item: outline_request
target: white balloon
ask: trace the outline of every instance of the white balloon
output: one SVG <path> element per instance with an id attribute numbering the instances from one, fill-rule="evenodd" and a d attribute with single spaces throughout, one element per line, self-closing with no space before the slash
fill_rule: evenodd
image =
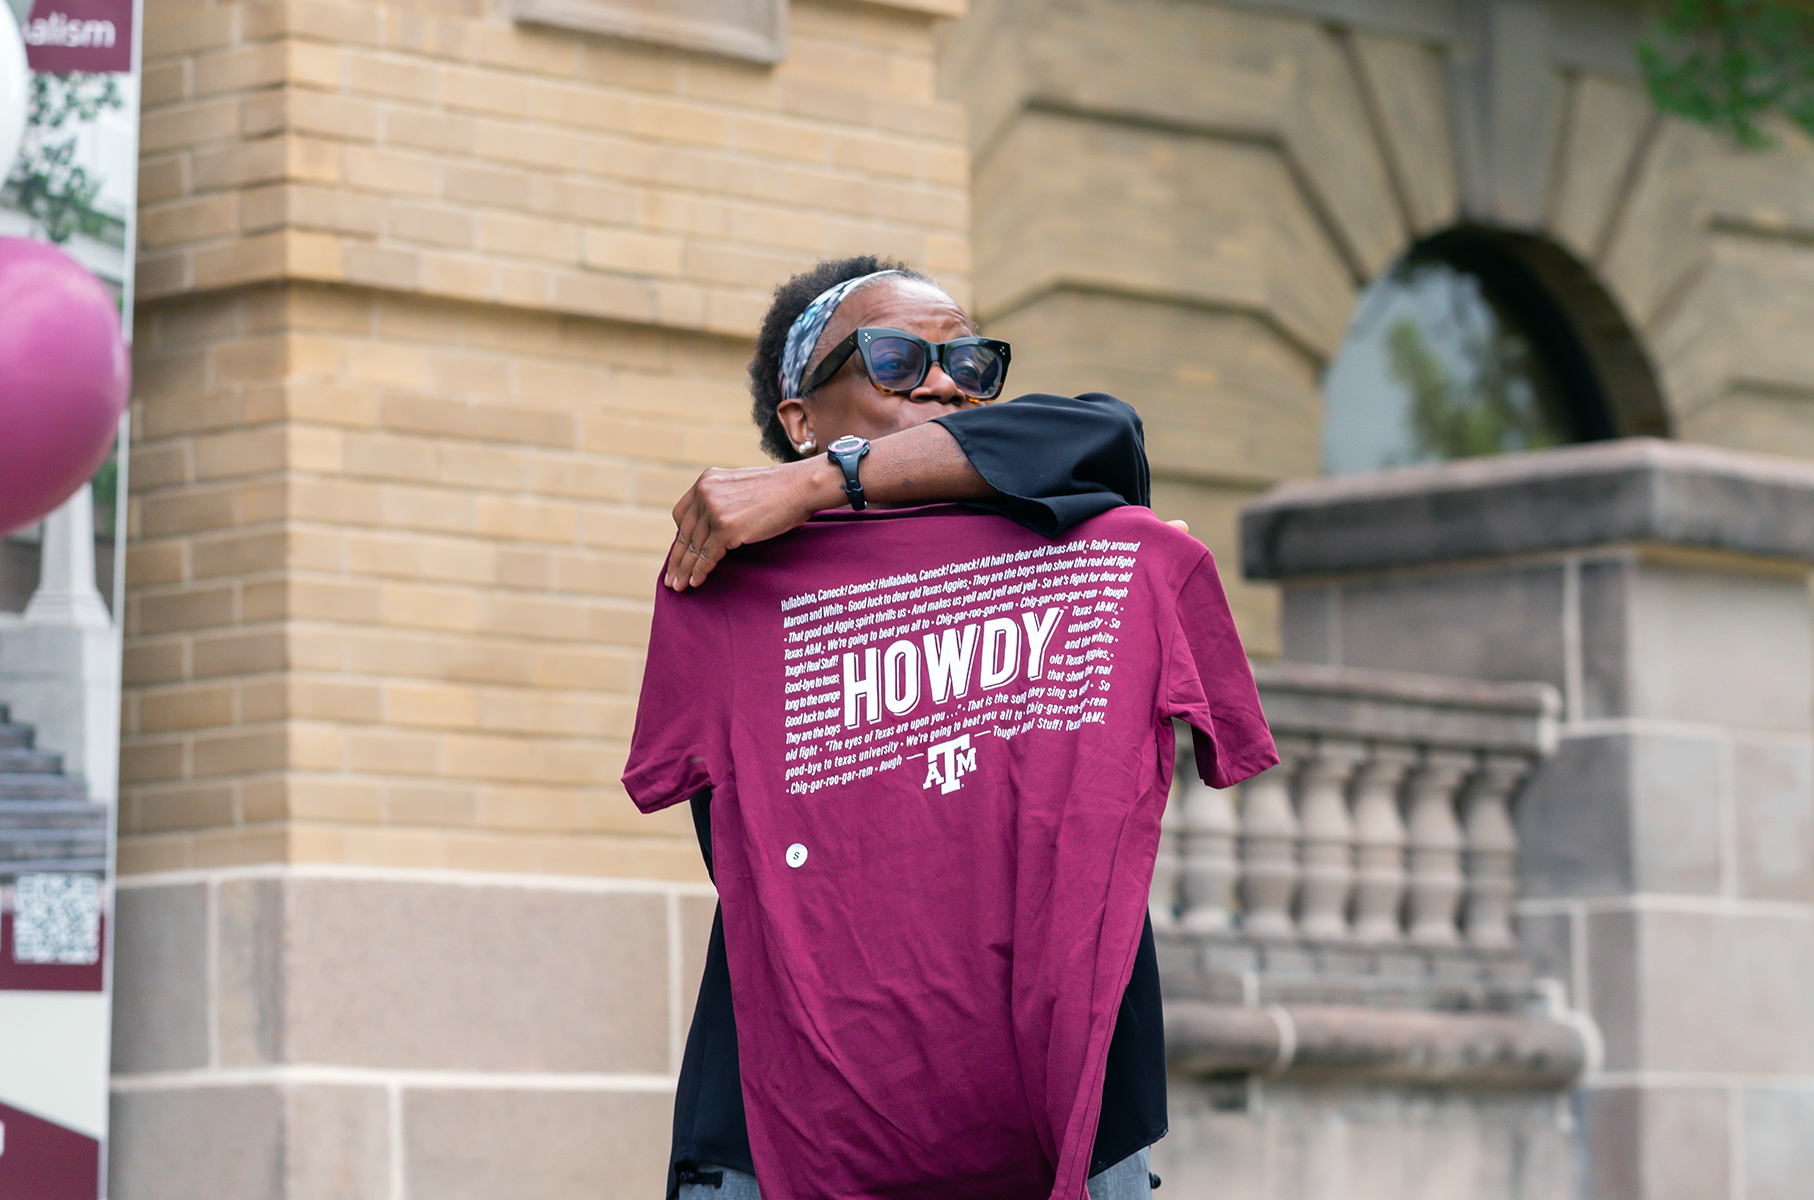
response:
<path id="1" fill-rule="evenodd" d="M 0 181 L 4 180 L 14 164 L 25 129 L 29 99 L 29 71 L 22 32 L 10 5 L 0 0 Z"/>

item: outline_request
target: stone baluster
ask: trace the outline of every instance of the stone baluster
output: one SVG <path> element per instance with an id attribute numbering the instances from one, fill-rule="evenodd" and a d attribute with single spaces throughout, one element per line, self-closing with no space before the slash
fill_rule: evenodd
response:
<path id="1" fill-rule="evenodd" d="M 1510 916 L 1515 890 L 1515 859 L 1519 843 L 1510 812 L 1511 800 L 1530 771 L 1530 762 L 1519 755 L 1487 755 L 1479 773 L 1473 779 L 1464 801 L 1463 830 L 1466 849 L 1467 888 L 1464 927 L 1468 942 L 1481 949 L 1502 949 L 1514 945 Z"/>
<path id="2" fill-rule="evenodd" d="M 1204 785 L 1193 773 L 1187 781 L 1182 810 L 1182 927 L 1193 933 L 1216 933 L 1230 928 L 1235 887 L 1240 872 L 1236 857 L 1237 816 L 1229 791 Z"/>
<path id="3" fill-rule="evenodd" d="M 1295 739 L 1282 738 L 1277 739 L 1280 764 L 1246 781 L 1241 788 L 1240 830 L 1239 837 L 1244 932 L 1255 938 L 1291 938 L 1296 934 L 1291 909 L 1298 879 L 1297 852 L 1298 824 L 1289 793 L 1298 764 L 1307 756 L 1308 744 Z"/>
<path id="4" fill-rule="evenodd" d="M 1427 945 L 1455 944 L 1458 940 L 1456 916 L 1465 886 L 1462 872 L 1463 832 L 1455 812 L 1459 786 L 1478 767 L 1475 754 L 1450 751 L 1429 751 L 1412 774 L 1409 789 L 1408 839 L 1409 851 L 1408 910 L 1410 940 Z"/>
<path id="5" fill-rule="evenodd" d="M 1405 746 L 1378 746 L 1358 771 L 1353 786 L 1353 812 L 1356 852 L 1356 879 L 1354 895 L 1354 936 L 1363 942 L 1384 943 L 1399 941 L 1403 937 L 1400 916 L 1407 878 L 1405 866 L 1406 830 L 1399 813 L 1399 790 L 1417 754 Z"/>
<path id="6" fill-rule="evenodd" d="M 1354 828 L 1348 812 L 1347 785 L 1357 765 L 1367 757 L 1363 744 L 1321 738 L 1301 771 L 1298 782 L 1301 859 L 1298 903 L 1299 931 L 1305 937 L 1336 941 L 1348 937 L 1347 905 L 1354 883 Z"/>
<path id="7" fill-rule="evenodd" d="M 1149 914 L 1155 930 L 1175 930 L 1179 925 L 1182 809 L 1189 787 L 1194 781 L 1194 768 L 1188 755 L 1183 755 L 1174 776 L 1172 793 L 1161 816 L 1160 838 L 1149 896 Z"/>

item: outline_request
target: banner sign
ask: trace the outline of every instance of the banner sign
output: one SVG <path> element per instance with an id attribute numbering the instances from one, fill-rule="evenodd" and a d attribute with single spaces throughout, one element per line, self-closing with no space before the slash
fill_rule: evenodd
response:
<path id="1" fill-rule="evenodd" d="M 134 0 L 35 0 L 27 19 L 20 24 L 30 67 L 37 72 L 131 73 L 132 65 Z"/>
<path id="2" fill-rule="evenodd" d="M 33 660 L 20 675 L 22 655 L 0 654 L 0 1200 L 96 1200 L 105 1196 L 112 967 L 110 959 L 117 769 L 117 743 L 70 754 L 54 743 L 56 715 L 85 707 L 118 713 L 119 587 L 115 583 L 112 630 L 0 622 L 0 652 L 25 637 Z M 139 111 L 138 40 L 140 13 L 136 0 L 0 0 L 0 157 L 0 236 L 30 238 L 54 244 L 95 276 L 116 296 L 130 338 Z M 103 529 L 123 529 L 124 434 L 115 458 L 93 485 Z M 97 672 L 84 660 L 102 646 L 110 652 L 115 670 Z M 115 533 L 115 563 L 123 534 Z"/>

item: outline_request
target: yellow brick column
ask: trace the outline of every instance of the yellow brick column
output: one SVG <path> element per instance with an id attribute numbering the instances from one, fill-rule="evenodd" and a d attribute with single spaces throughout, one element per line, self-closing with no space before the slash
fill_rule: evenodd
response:
<path id="1" fill-rule="evenodd" d="M 796 3 L 784 62 L 772 67 L 512 22 L 502 2 L 208 4 L 147 0 L 122 803 L 113 1194 L 380 1197 L 549 1194 L 646 1195 L 660 1185 L 670 1094 L 713 903 L 684 812 L 641 818 L 619 787 L 669 506 L 703 465 L 757 460 L 742 376 L 754 327 L 776 282 L 822 256 L 869 250 L 901 256 L 969 295 L 964 112 L 933 95 L 933 8 Z"/>

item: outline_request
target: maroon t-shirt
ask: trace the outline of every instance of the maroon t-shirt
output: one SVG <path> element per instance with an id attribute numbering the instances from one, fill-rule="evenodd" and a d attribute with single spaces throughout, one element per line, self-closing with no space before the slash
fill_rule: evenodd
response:
<path id="1" fill-rule="evenodd" d="M 1224 788 L 1278 761 L 1210 554 L 1142 508 L 1116 508 L 1051 541 L 1003 519 L 941 507 L 822 515 L 787 536 L 732 553 L 703 588 L 679 594 L 659 588 L 637 722 L 624 782 L 637 806 L 653 812 L 710 785 L 715 877 L 722 905 L 752 1156 L 765 1197 L 852 1200 L 919 1196 L 1077 1200 L 1084 1195 L 1108 1045 L 1141 930 L 1174 754 L 1172 717 L 1194 726 L 1197 768 L 1209 784 Z"/>

